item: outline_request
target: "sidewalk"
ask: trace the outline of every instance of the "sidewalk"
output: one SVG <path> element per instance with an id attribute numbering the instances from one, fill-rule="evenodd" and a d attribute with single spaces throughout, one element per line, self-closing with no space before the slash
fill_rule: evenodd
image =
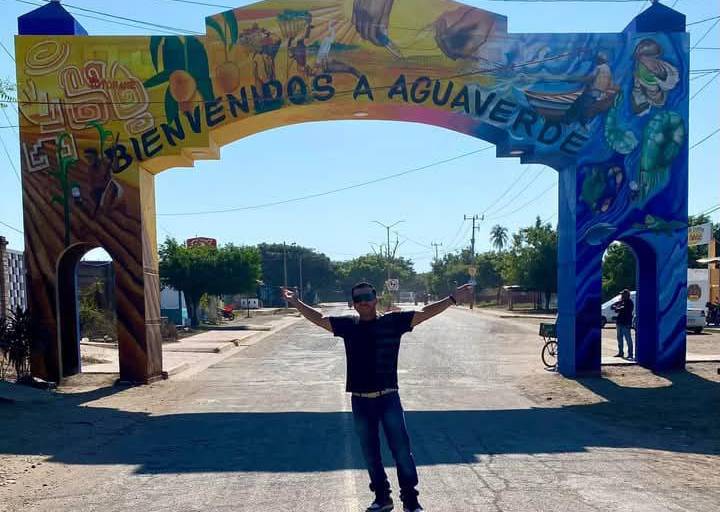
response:
<path id="1" fill-rule="evenodd" d="M 175 376 L 189 372 L 194 374 L 275 333 L 295 323 L 299 318 L 292 316 L 280 316 L 269 322 L 263 322 L 264 325 L 248 325 L 240 324 L 219 326 L 219 329 L 210 329 L 184 338 L 176 342 L 163 344 L 163 371 L 168 377 Z M 88 361 L 82 364 L 82 374 L 118 374 L 119 370 L 118 349 L 116 344 L 108 344 L 93 342 L 81 343 L 81 353 L 83 360 Z"/>
<path id="2" fill-rule="evenodd" d="M 558 315 L 547 313 L 531 313 L 520 311 L 512 311 L 495 307 L 475 307 L 473 311 L 479 311 L 485 313 L 487 313 L 500 318 L 514 318 L 527 319 L 550 320 L 555 321 Z M 457 307 L 465 309 L 469 309 L 469 307 L 465 305 L 461 305 Z"/>

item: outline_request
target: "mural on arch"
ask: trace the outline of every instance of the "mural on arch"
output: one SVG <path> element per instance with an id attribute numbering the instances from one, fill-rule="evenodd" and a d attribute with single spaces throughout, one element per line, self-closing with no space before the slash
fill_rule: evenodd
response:
<path id="1" fill-rule="evenodd" d="M 687 211 L 687 34 L 683 32 L 627 32 L 612 34 L 509 34 L 506 17 L 448 0 L 268 0 L 206 18 L 206 36 L 92 37 L 19 35 L 16 40 L 25 205 L 32 303 L 51 333 L 59 328 L 53 295 L 58 257 L 77 242 L 104 246 L 116 260 L 119 290 L 128 292 L 117 306 L 129 355 L 147 358 L 133 373 L 146 376 L 158 371 L 155 325 L 159 311 L 147 297 L 157 289 L 153 175 L 171 167 L 191 166 L 195 159 L 219 158 L 219 147 L 256 132 L 295 123 L 339 119 L 387 119 L 433 124 L 496 143 L 498 156 L 521 156 L 523 161 L 548 164 L 560 172 L 561 302 L 560 326 L 561 346 L 575 347 L 561 352 L 561 371 L 569 375 L 599 369 L 599 263 L 608 243 L 621 238 L 678 267 L 658 263 L 653 272 L 642 274 L 657 297 L 638 308 L 646 320 L 653 316 L 656 327 L 647 331 L 637 352 L 642 364 L 679 367 L 684 361 L 685 255 Z M 54 374 L 52 353 L 36 364 L 40 374 Z"/>

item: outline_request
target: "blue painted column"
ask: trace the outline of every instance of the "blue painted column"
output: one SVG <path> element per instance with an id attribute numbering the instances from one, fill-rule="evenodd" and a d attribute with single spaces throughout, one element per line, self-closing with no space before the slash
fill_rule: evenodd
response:
<path id="1" fill-rule="evenodd" d="M 577 169 L 573 166 L 560 171 L 559 176 L 560 194 L 558 236 L 558 262 L 559 266 L 558 315 L 557 327 L 560 346 L 558 357 L 559 370 L 564 376 L 599 375 L 601 363 L 601 329 L 602 257 L 605 247 L 591 246 L 581 243 L 576 216 L 578 198 L 577 187 Z"/>

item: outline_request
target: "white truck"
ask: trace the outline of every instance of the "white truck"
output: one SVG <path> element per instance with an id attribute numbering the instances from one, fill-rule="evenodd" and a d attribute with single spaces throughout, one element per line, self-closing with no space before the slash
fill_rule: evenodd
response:
<path id="1" fill-rule="evenodd" d="M 706 325 L 706 304 L 709 299 L 709 278 L 707 269 L 688 269 L 688 287 L 687 310 L 687 330 L 691 331 L 696 334 L 701 334 Z M 621 299 L 619 294 L 602 305 L 601 327 L 605 327 L 607 323 L 615 323 L 617 315 L 611 307 Z M 632 290 L 631 295 L 631 299 L 637 306 L 636 292 Z M 633 320 L 633 328 L 635 325 L 635 320 Z"/>

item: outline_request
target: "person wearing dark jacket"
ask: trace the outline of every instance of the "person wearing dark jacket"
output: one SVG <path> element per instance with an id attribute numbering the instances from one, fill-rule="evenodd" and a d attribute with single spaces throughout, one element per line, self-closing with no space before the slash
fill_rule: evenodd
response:
<path id="1" fill-rule="evenodd" d="M 634 304 L 631 299 L 630 290 L 624 289 L 621 295 L 621 300 L 612 306 L 612 309 L 618 313 L 616 321 L 618 348 L 618 352 L 615 357 L 624 357 L 624 341 L 627 341 L 628 353 L 628 359 L 634 359 L 634 348 L 631 329 L 632 330 L 634 308 Z"/>

